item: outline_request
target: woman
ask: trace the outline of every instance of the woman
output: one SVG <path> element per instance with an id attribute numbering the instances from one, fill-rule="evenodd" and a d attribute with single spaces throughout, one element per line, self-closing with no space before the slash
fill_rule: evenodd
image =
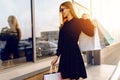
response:
<path id="1" fill-rule="evenodd" d="M 94 34 L 94 26 L 89 22 L 87 22 L 88 23 L 90 24 L 86 24 L 86 22 L 86 20 L 80 19 L 78 19 L 77 15 L 76 15 L 71 2 L 65 2 L 60 5 L 60 14 L 62 15 L 62 19 L 63 23 L 61 28 L 60 28 L 58 44 L 58 47 L 56 55 L 54 59 L 51 63 L 52 67 L 56 63 L 59 57 L 60 57 L 60 59 L 58 71 L 59 72 L 61 73 L 63 80 L 78 80 L 79 78 L 83 78 L 83 79 L 87 78 L 87 76 L 83 60 L 81 54 L 81 52 L 78 45 L 78 41 L 80 33 L 82 32 L 88 35 L 89 36 L 93 36 Z"/>
<path id="2" fill-rule="evenodd" d="M 2 32 L 6 34 L 7 34 L 6 45 L 4 51 L 4 53 L 2 55 L 2 59 L 3 61 L 15 58 L 19 58 L 18 49 L 18 44 L 20 40 L 21 36 L 21 32 L 16 18 L 16 17 L 12 15 L 8 17 L 8 23 L 10 28 L 8 29 L 6 30 L 8 31 Z M 7 62 L 10 63 L 10 61 Z"/>

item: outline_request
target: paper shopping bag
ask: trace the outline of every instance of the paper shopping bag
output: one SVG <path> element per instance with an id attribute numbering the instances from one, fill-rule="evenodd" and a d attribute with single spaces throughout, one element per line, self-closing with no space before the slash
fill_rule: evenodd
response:
<path id="1" fill-rule="evenodd" d="M 98 27 L 98 31 L 101 33 L 104 38 L 104 41 L 106 45 L 109 45 L 113 43 L 114 41 L 114 40 L 108 32 L 102 25 L 103 24 L 99 24 L 101 23 L 96 20 L 93 20 L 95 24 L 98 24 L 96 26 Z"/>
<path id="2" fill-rule="evenodd" d="M 51 65 L 50 70 L 51 71 L 47 74 L 44 74 L 44 80 L 62 80 L 61 73 L 59 72 L 57 72 L 56 67 L 55 65 L 55 72 L 53 72 L 53 67 Z"/>
<path id="3" fill-rule="evenodd" d="M 82 52 L 83 51 L 89 51 L 101 49 L 100 40 L 98 32 L 98 29 L 96 27 L 94 31 L 94 36 L 92 37 L 86 35 L 85 33 L 81 32 L 79 39 L 79 46 Z"/>
<path id="4" fill-rule="evenodd" d="M 54 73 L 46 74 L 44 76 L 44 80 L 62 80 L 61 74 L 58 72 Z"/>

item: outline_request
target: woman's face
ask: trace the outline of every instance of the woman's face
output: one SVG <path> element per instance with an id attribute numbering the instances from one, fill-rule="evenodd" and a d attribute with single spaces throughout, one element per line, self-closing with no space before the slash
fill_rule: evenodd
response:
<path id="1" fill-rule="evenodd" d="M 10 27 L 14 27 L 16 24 L 16 22 L 14 18 L 13 17 L 9 17 L 8 20 L 8 21 Z"/>
<path id="2" fill-rule="evenodd" d="M 70 10 L 71 9 L 66 8 L 68 7 L 62 6 L 60 8 L 61 15 L 62 13 L 63 18 L 67 18 L 68 14 L 69 16 Z"/>

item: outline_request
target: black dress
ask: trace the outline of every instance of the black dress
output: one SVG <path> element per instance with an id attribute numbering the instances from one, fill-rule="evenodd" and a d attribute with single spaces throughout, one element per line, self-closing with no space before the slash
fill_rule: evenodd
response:
<path id="1" fill-rule="evenodd" d="M 88 35 L 89 36 L 93 36 L 94 34 L 94 27 L 89 20 L 86 20 L 74 18 L 69 21 L 65 22 L 62 28 L 60 29 L 59 34 L 58 47 L 56 55 L 59 56 L 60 56 L 60 60 L 59 65 L 58 72 L 61 72 L 62 78 L 65 79 L 65 78 L 78 79 L 79 77 L 86 78 L 87 78 L 86 70 L 84 64 L 81 54 L 81 52 L 79 48 L 78 43 L 79 36 L 81 32 L 81 31 Z"/>
<path id="2" fill-rule="evenodd" d="M 19 58 L 18 47 L 19 42 L 19 38 L 18 34 L 20 33 L 16 32 L 10 32 L 6 34 L 8 35 L 4 37 L 8 37 L 4 40 L 4 39 L 2 40 L 6 41 L 6 43 L 3 53 L 2 52 L 1 57 L 2 61 L 8 60 L 11 59 L 10 55 L 13 54 L 14 56 L 14 58 Z"/>

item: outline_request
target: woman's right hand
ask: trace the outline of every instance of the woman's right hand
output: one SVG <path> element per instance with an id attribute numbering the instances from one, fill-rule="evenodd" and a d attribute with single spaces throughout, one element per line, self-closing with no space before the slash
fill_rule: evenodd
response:
<path id="1" fill-rule="evenodd" d="M 54 66 L 58 60 L 58 56 L 54 56 L 56 57 L 51 61 L 51 65 Z"/>

